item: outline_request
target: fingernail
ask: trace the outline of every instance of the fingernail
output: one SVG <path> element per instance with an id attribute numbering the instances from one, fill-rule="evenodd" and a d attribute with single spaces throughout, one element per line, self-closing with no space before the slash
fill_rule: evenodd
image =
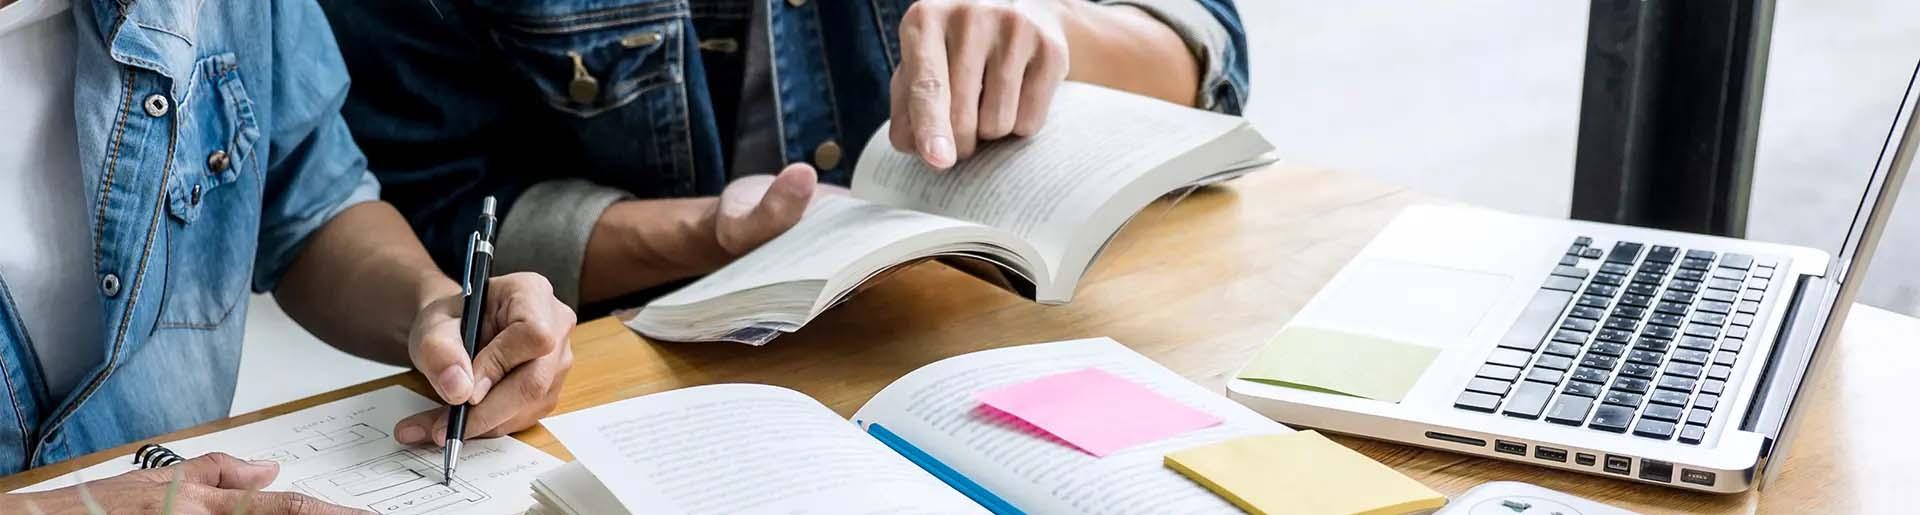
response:
<path id="1" fill-rule="evenodd" d="M 469 393 L 471 392 L 469 383 L 471 379 L 463 368 L 456 365 L 445 368 L 439 375 L 439 384 L 447 390 L 443 393 L 449 395 L 462 392 Z"/>
<path id="2" fill-rule="evenodd" d="M 414 444 L 419 443 L 427 437 L 425 430 L 416 425 L 407 425 L 399 429 L 396 433 L 396 437 L 402 444 Z"/>
<path id="3" fill-rule="evenodd" d="M 251 460 L 247 461 L 250 466 L 268 468 L 277 468 L 280 463 L 270 460 Z"/>
<path id="4" fill-rule="evenodd" d="M 493 381 L 487 377 L 479 377 L 475 381 L 473 389 L 473 393 L 470 397 L 469 404 L 477 404 L 482 401 L 489 391 Z"/>
<path id="5" fill-rule="evenodd" d="M 928 157 L 930 164 L 941 167 L 946 167 L 954 164 L 956 151 L 952 139 L 946 136 L 934 136 L 927 141 L 926 146 L 923 150 Z"/>

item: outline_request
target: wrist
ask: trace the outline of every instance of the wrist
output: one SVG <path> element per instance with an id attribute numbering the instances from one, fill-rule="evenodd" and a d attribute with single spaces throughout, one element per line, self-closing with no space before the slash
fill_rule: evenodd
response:
<path id="1" fill-rule="evenodd" d="M 448 276 L 435 268 L 416 270 L 413 304 L 416 313 L 424 309 L 431 304 L 445 298 L 462 294 L 462 288 L 457 280 Z"/>
<path id="2" fill-rule="evenodd" d="M 710 272 L 730 260 L 716 238 L 718 199 L 713 197 L 634 200 L 617 202 L 609 206 L 594 223 L 582 261 L 580 294 L 583 302 L 605 300 L 667 282 Z"/>

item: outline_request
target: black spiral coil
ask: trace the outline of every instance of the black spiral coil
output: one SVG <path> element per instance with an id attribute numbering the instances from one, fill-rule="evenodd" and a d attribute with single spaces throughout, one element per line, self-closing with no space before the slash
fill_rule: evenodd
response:
<path id="1" fill-rule="evenodd" d="M 147 444 L 142 446 L 133 454 L 134 462 L 142 469 L 150 469 L 173 465 L 185 461 L 181 456 L 163 446 L 156 444 Z"/>

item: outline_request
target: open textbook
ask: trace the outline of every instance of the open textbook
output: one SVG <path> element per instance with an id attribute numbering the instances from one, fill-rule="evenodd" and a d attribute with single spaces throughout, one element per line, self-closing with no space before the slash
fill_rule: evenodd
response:
<path id="1" fill-rule="evenodd" d="M 561 464 L 557 458 L 510 437 L 466 441 L 457 473 L 450 483 L 442 485 L 441 449 L 399 445 L 389 433 L 398 421 L 420 411 L 445 406 L 396 385 L 374 391 L 223 431 L 162 444 L 180 456 L 189 458 L 213 452 L 225 452 L 243 459 L 277 461 L 282 467 L 276 480 L 264 490 L 301 492 L 331 503 L 387 515 L 522 514 L 529 503 L 525 493 L 535 475 Z M 67 487 L 82 481 L 108 478 L 138 468 L 128 456 L 118 458 L 18 490 L 28 492 Z"/>
<path id="2" fill-rule="evenodd" d="M 802 393 L 774 386 L 746 384 L 700 386 L 639 397 L 542 421 L 580 460 L 541 475 L 534 485 L 535 513 L 551 515 L 602 514 L 928 514 L 1010 512 L 1057 514 L 1238 514 L 1239 509 L 1162 464 L 1165 453 L 1248 435 L 1283 433 L 1291 430 L 1197 385 L 1108 338 L 1098 338 L 988 350 L 946 359 L 915 370 L 884 388 L 848 420 Z M 1097 457 L 1050 438 L 1001 413 L 981 409 L 975 394 L 1005 385 L 1086 368 L 1098 368 L 1224 420 L 1221 424 Z"/>
<path id="3" fill-rule="evenodd" d="M 1066 83 L 1058 90 L 1046 126 L 1035 136 L 989 143 L 949 171 L 934 171 L 915 156 L 893 150 L 886 125 L 878 130 L 857 163 L 850 196 L 818 198 L 795 227 L 716 272 L 622 316 L 631 328 L 652 338 L 675 341 L 728 340 L 759 344 L 796 329 L 850 295 L 858 286 L 891 268 L 938 257 L 988 281 L 1046 305 L 1068 302 L 1089 265 L 1125 223 L 1155 199 L 1174 191 L 1231 178 L 1270 161 L 1273 147 L 1241 118 L 1219 114 L 1086 84 Z"/>

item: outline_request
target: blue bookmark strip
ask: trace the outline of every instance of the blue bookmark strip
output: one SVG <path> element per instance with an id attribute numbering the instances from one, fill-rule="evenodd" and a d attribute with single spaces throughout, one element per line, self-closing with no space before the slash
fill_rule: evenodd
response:
<path id="1" fill-rule="evenodd" d="M 1026 515 L 1023 511 L 1016 508 L 993 493 L 914 446 L 877 423 L 869 423 L 866 428 L 872 436 L 902 456 L 916 464 L 957 491 L 965 495 L 996 515 Z"/>

